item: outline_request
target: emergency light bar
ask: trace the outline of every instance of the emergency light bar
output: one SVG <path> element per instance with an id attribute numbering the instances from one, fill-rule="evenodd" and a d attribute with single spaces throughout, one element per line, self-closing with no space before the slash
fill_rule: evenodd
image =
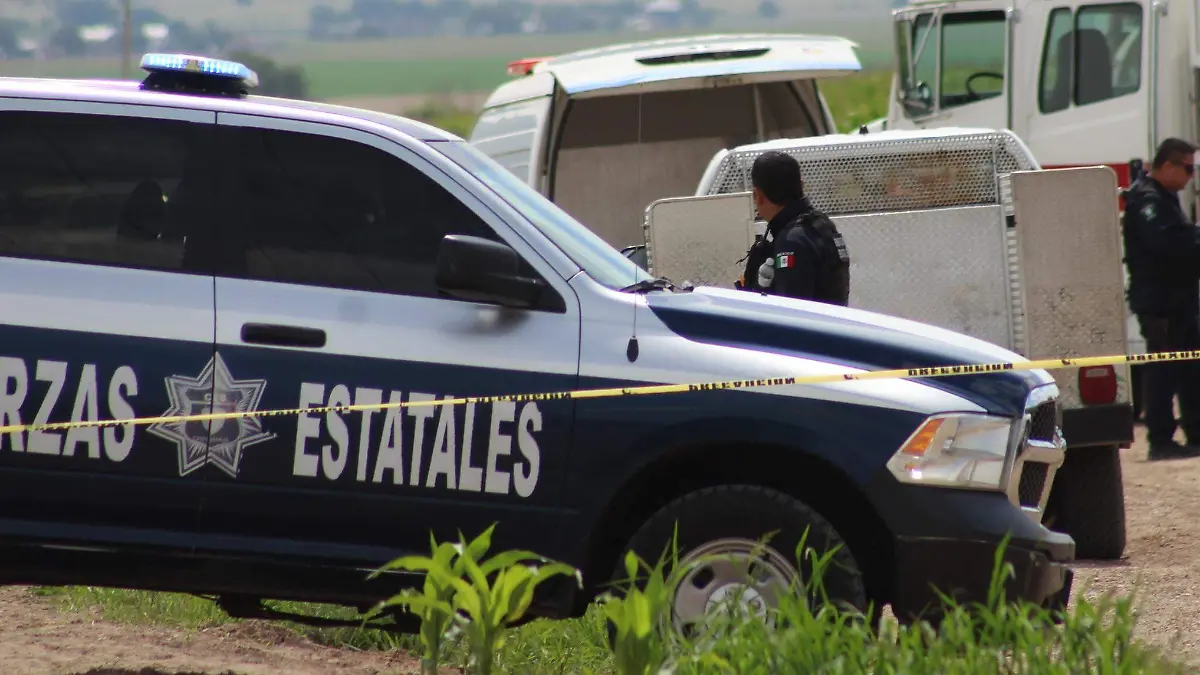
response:
<path id="1" fill-rule="evenodd" d="M 250 88 L 258 87 L 259 82 L 258 75 L 244 64 L 233 61 L 183 54 L 165 54 L 152 53 L 144 55 L 140 66 L 150 74 L 142 81 L 142 88 L 155 90 L 194 94 L 245 95 Z"/>

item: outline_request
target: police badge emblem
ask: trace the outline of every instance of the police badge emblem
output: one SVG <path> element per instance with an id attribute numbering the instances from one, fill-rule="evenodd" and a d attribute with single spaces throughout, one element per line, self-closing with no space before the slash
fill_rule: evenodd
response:
<path id="1" fill-rule="evenodd" d="M 260 419 L 254 416 L 240 416 L 234 418 L 174 421 L 152 424 L 147 432 L 173 442 L 178 450 L 179 476 L 185 476 L 209 463 L 234 478 L 238 476 L 243 449 L 248 446 L 274 438 L 276 434 L 265 432 Z M 164 378 L 171 405 L 163 417 L 253 412 L 257 409 L 266 384 L 265 380 L 235 380 L 220 355 L 216 354 L 196 378 L 174 375 Z"/>

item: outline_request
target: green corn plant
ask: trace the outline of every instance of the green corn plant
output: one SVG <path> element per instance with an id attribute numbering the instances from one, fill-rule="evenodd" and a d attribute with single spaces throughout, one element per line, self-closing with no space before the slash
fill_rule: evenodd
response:
<path id="1" fill-rule="evenodd" d="M 672 656 L 675 636 L 671 628 L 672 600 L 674 592 L 688 571 L 708 563 L 717 556 L 710 556 L 678 565 L 677 527 L 669 546 L 661 555 L 653 569 L 633 551 L 626 552 L 623 562 L 627 577 L 624 589 L 619 593 L 608 592 L 602 595 L 599 602 L 610 629 L 610 646 L 614 659 L 615 675 L 646 675 L 673 670 L 668 664 Z M 644 584 L 638 584 L 639 570 L 647 572 Z M 668 561 L 671 565 L 671 573 L 665 572 Z"/>
<path id="2" fill-rule="evenodd" d="M 664 576 L 662 559 L 650 572 L 644 589 L 638 588 L 632 581 L 638 577 L 639 567 L 648 567 L 632 550 L 625 554 L 624 563 L 629 579 L 628 587 L 620 597 L 610 593 L 601 597 L 603 612 L 614 632 L 612 643 L 616 675 L 652 675 L 663 665 L 667 656 L 666 644 L 660 639 L 659 630 L 663 615 L 669 611 L 672 585 Z"/>
<path id="3" fill-rule="evenodd" d="M 429 572 L 454 588 L 453 606 L 468 637 L 474 674 L 491 675 L 495 666 L 496 655 L 504 643 L 506 630 L 523 618 L 531 603 L 536 589 L 540 584 L 555 576 L 573 576 L 582 588 L 582 580 L 579 571 L 568 565 L 551 562 L 533 553 L 525 551 L 508 551 L 498 554 L 483 562 L 477 562 L 478 554 L 464 545 L 459 559 L 465 572 L 465 578 L 448 572 L 443 568 L 431 568 Z M 490 540 L 491 527 L 485 535 Z"/>
<path id="4" fill-rule="evenodd" d="M 452 604 L 457 589 L 446 579 L 463 576 L 464 570 L 463 557 L 476 558 L 485 554 L 489 547 L 493 526 L 468 544 L 438 543 L 430 533 L 431 556 L 405 556 L 389 562 L 371 574 L 369 578 L 374 578 L 385 572 L 399 570 L 425 573 L 422 591 L 408 589 L 378 604 L 367 616 L 367 621 L 389 607 L 398 607 L 417 615 L 421 621 L 419 637 L 423 650 L 421 664 L 422 675 L 436 675 L 439 671 L 442 646 L 456 614 Z M 439 570 L 441 574 L 431 574 L 431 570 Z"/>

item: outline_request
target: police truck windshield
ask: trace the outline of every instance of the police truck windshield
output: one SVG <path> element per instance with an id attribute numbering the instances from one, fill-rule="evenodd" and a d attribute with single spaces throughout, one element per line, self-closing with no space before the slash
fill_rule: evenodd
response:
<path id="1" fill-rule="evenodd" d="M 530 187 L 513 173 L 467 142 L 440 142 L 435 146 L 443 154 L 477 177 L 521 214 L 596 281 L 610 288 L 619 289 L 651 279 L 650 275 L 551 201 Z"/>

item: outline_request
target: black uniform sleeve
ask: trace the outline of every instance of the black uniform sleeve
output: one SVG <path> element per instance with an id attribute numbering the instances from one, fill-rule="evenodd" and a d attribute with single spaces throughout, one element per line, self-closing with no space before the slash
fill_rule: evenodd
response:
<path id="1" fill-rule="evenodd" d="M 1193 266 L 1200 251 L 1200 229 L 1180 217 L 1179 210 L 1170 204 L 1166 204 L 1157 193 L 1147 192 L 1140 195 L 1134 207 L 1134 215 L 1137 226 L 1135 235 L 1146 252 L 1158 260 L 1172 264 Z"/>
<path id="2" fill-rule="evenodd" d="M 817 258 L 811 244 L 805 236 L 800 228 L 796 227 L 787 232 L 783 238 L 776 242 L 774 263 L 775 271 L 772 289 L 774 293 L 791 297 L 810 298 L 814 296 L 816 288 Z"/>

